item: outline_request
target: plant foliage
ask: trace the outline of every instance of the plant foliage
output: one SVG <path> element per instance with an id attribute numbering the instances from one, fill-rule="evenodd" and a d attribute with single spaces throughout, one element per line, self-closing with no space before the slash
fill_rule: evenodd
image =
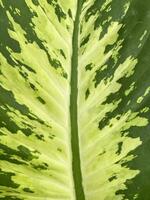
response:
<path id="1" fill-rule="evenodd" d="M 150 200 L 150 158 L 150 126 L 149 122 L 150 114 L 150 0 L 128 0 L 8 0 L 0 0 L 0 200 L 135 200 Z"/>

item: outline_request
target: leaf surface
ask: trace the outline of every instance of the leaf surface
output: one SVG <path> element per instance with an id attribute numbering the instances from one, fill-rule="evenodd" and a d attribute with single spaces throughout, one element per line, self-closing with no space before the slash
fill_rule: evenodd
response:
<path id="1" fill-rule="evenodd" d="M 122 200 L 150 200 L 149 183 L 150 174 L 149 147 L 149 124 L 150 114 L 149 110 L 150 80 L 149 48 L 150 18 L 149 1 L 127 0 L 86 0 L 82 1 L 68 0 L 24 0 L 20 1 L 14 0 L 7 1 L 0 0 L 0 137 L 0 199 L 5 200 Z"/>

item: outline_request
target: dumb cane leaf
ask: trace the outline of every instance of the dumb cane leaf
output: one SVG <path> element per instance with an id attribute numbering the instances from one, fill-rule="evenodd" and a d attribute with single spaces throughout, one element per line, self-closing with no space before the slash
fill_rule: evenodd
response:
<path id="1" fill-rule="evenodd" d="M 0 200 L 125 200 L 150 200 L 150 158 L 150 127 L 149 123 L 150 115 L 150 48 L 150 4 L 149 0 L 142 1 L 136 0 L 26 0 L 0 0 Z"/>

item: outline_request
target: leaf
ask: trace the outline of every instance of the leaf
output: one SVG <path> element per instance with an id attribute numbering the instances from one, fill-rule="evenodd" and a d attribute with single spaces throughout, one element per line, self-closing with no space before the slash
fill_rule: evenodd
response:
<path id="1" fill-rule="evenodd" d="M 85 200 L 146 200 L 150 199 L 149 185 L 150 173 L 149 148 L 150 90 L 150 70 L 149 61 L 150 55 L 149 50 L 150 40 L 149 36 L 150 30 L 150 20 L 149 1 L 127 0 L 86 0 L 82 1 L 46 0 L 24 0 L 20 1 L 14 0 L 0 0 L 0 200 L 7 200 Z"/>

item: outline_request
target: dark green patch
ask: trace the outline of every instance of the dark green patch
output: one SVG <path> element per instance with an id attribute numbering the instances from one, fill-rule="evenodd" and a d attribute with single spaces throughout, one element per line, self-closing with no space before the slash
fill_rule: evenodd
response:
<path id="1" fill-rule="evenodd" d="M 107 152 L 104 150 L 102 152 L 97 155 L 100 156 L 101 156 Z"/>
<path id="2" fill-rule="evenodd" d="M 55 10 L 55 12 L 60 23 L 62 19 L 66 19 L 66 15 L 63 11 L 59 4 L 57 2 L 59 1 L 55 0 L 47 0 L 47 2 L 53 6 Z"/>
<path id="3" fill-rule="evenodd" d="M 107 124 L 108 126 L 108 122 L 106 125 L 106 117 L 104 117 L 99 123 L 98 127 L 101 131 Z"/>
<path id="4" fill-rule="evenodd" d="M 32 161 L 30 160 L 35 159 L 38 157 L 34 155 L 33 155 L 31 151 L 26 147 L 22 145 L 18 146 L 17 148 L 18 150 L 13 149 L 6 145 L 2 144 L 0 144 L 0 148 L 3 152 L 0 155 L 0 160 L 5 160 L 11 163 L 18 164 L 27 164 L 27 163 L 23 161 Z M 13 156 L 15 156 L 18 158 L 13 158 Z"/>
<path id="5" fill-rule="evenodd" d="M 68 74 L 65 72 L 62 74 L 65 79 L 69 78 L 68 77 Z"/>
<path id="6" fill-rule="evenodd" d="M 113 176 L 107 180 L 111 181 L 110 182 L 116 179 L 117 179 L 116 175 Z"/>
<path id="7" fill-rule="evenodd" d="M 107 45 L 105 49 L 104 54 L 106 54 L 111 50 L 112 50 L 115 45 L 116 47 L 116 43 L 112 44 L 114 45 Z"/>
<path id="8" fill-rule="evenodd" d="M 16 176 L 14 175 L 16 174 L 9 172 L 2 171 L 0 168 L 0 185 L 2 186 L 6 186 L 12 188 L 18 188 L 19 186 L 19 184 L 14 183 L 12 180 L 12 176 Z"/>
<path id="9" fill-rule="evenodd" d="M 118 145 L 118 151 L 117 149 L 116 154 L 120 155 L 122 148 L 123 142 L 119 142 Z"/>
<path id="10" fill-rule="evenodd" d="M 30 87 L 35 91 L 39 91 L 38 90 L 34 84 L 30 83 L 29 82 Z"/>
<path id="11" fill-rule="evenodd" d="M 0 144 L 0 149 L 3 151 L 0 155 L 0 160 L 5 160 L 11 163 L 18 164 L 18 165 L 21 164 L 27 164 L 25 162 L 18 160 L 15 158 L 13 158 L 13 154 L 14 155 L 20 156 L 18 151 L 7 146 L 3 144 Z"/>
<path id="12" fill-rule="evenodd" d="M 29 188 L 25 188 L 22 190 L 28 193 L 34 193 L 34 191 L 33 191 Z"/>
<path id="13" fill-rule="evenodd" d="M 90 38 L 90 34 L 88 34 L 83 40 L 80 45 L 80 47 L 84 46 L 87 42 L 88 44 L 88 42 Z"/>
<path id="14" fill-rule="evenodd" d="M 51 139 L 55 139 L 53 138 L 57 137 L 53 134 L 49 135 L 50 140 Z"/>
<path id="15" fill-rule="evenodd" d="M 33 134 L 33 132 L 31 128 L 27 128 L 25 129 L 19 129 L 27 136 L 29 136 Z"/>
<path id="16" fill-rule="evenodd" d="M 51 62 L 52 66 L 56 69 L 60 68 L 61 66 L 61 64 L 59 60 L 55 59 L 54 58 Z"/>
<path id="17" fill-rule="evenodd" d="M 43 141 L 45 141 L 44 136 L 45 135 L 39 134 L 34 135 L 40 140 Z"/>
<path id="18" fill-rule="evenodd" d="M 29 114 L 29 112 L 28 108 L 24 105 L 19 104 L 15 99 L 15 98 L 12 92 L 7 90 L 0 85 L 0 95 L 1 93 L 0 98 L 0 105 L 4 105 L 8 104 L 9 106 L 14 108 L 20 111 L 21 113 L 21 114 L 25 115 Z"/>
<path id="19" fill-rule="evenodd" d="M 24 160 L 27 161 L 31 161 L 33 159 L 37 158 L 37 156 L 34 156 L 28 148 L 22 145 L 18 146 L 17 148 L 19 151 L 18 155 Z"/>
<path id="20" fill-rule="evenodd" d="M 27 73 L 23 71 L 24 72 L 20 71 L 19 70 L 20 75 L 25 79 L 27 80 L 28 76 L 28 74 Z"/>
<path id="21" fill-rule="evenodd" d="M 66 59 L 66 56 L 63 50 L 61 49 L 60 48 L 60 52 L 62 56 Z"/>
<path id="22" fill-rule="evenodd" d="M 37 7 L 39 4 L 38 0 L 32 0 L 32 1 Z"/>
<path id="23" fill-rule="evenodd" d="M 58 18 L 58 19 L 60 23 L 62 19 L 66 19 L 66 15 L 63 11 L 61 7 L 57 4 L 55 8 L 55 12 Z"/>
<path id="24" fill-rule="evenodd" d="M 35 165 L 37 164 L 32 164 L 33 168 L 37 170 L 47 170 L 48 168 L 48 164 L 46 163 L 41 163 L 43 164 Z"/>
<path id="25" fill-rule="evenodd" d="M 36 74 L 36 71 L 32 68 L 28 66 L 28 65 L 24 63 L 19 60 L 16 59 L 16 62 L 19 64 L 17 66 L 20 68 L 26 68 L 28 71 L 33 73 Z"/>
<path id="26" fill-rule="evenodd" d="M 93 65 L 91 62 L 89 65 L 88 63 L 85 67 L 86 70 L 91 70 L 92 69 L 92 65 Z"/>
<path id="27" fill-rule="evenodd" d="M 41 98 L 40 96 L 36 98 L 43 104 L 47 104 L 46 103 L 43 98 Z"/>
<path id="28" fill-rule="evenodd" d="M 68 14 L 71 19 L 73 18 L 72 16 L 72 12 L 71 9 L 68 9 Z"/>
<path id="29" fill-rule="evenodd" d="M 5 134 L 1 131 L 0 130 L 0 135 L 4 135 Z"/>
<path id="30" fill-rule="evenodd" d="M 89 97 L 90 93 L 89 87 L 86 91 L 85 95 L 85 99 L 87 99 Z"/>
<path id="31" fill-rule="evenodd" d="M 57 148 L 57 151 L 62 152 L 62 149 L 61 148 Z"/>
<path id="32" fill-rule="evenodd" d="M 17 131 L 21 129 L 13 120 L 13 119 L 9 117 L 8 113 L 9 109 L 7 106 L 8 105 L 16 110 L 20 110 L 18 111 L 23 115 L 29 116 L 29 111 L 27 107 L 24 105 L 19 104 L 15 99 L 15 98 L 12 92 L 5 89 L 1 86 L 0 87 L 0 118 L 0 127 L 5 127 L 12 133 L 17 133 Z M 3 108 L 1 106 L 2 104 Z"/>

